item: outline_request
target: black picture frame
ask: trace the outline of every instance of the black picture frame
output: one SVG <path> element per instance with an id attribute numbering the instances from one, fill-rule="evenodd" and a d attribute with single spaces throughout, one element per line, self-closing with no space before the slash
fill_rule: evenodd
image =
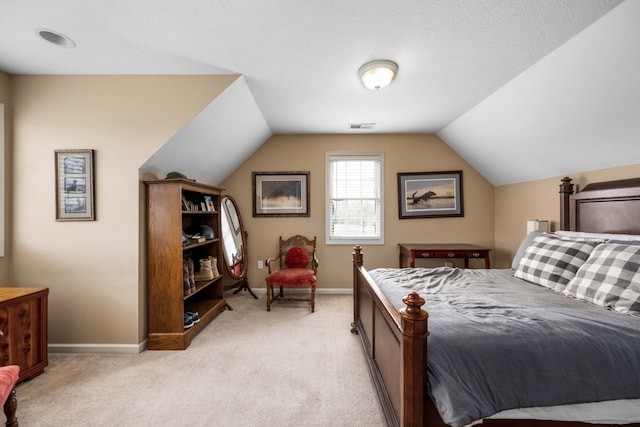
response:
<path id="1" fill-rule="evenodd" d="M 463 184 L 462 171 L 441 171 L 439 172 L 416 172 L 398 173 L 398 191 L 399 219 L 450 217 L 464 217 L 463 198 Z"/>
<path id="2" fill-rule="evenodd" d="M 302 172 L 252 172 L 253 208 L 253 217 L 306 217 L 310 216 L 310 197 L 309 184 L 310 172 L 306 171 Z"/>

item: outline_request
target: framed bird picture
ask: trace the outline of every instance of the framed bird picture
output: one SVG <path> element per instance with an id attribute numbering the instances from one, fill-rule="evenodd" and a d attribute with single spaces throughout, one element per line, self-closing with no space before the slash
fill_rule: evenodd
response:
<path id="1" fill-rule="evenodd" d="M 444 171 L 442 172 L 424 172 L 398 173 L 399 219 L 416 218 L 449 217 L 464 217 L 463 202 L 463 192 L 462 171 Z"/>

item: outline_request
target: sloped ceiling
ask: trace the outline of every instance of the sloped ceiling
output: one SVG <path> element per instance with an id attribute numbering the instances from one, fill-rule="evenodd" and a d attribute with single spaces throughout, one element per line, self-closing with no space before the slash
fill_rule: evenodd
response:
<path id="1" fill-rule="evenodd" d="M 197 179 L 218 184 L 273 133 L 437 133 L 495 185 L 499 185 L 584 170 L 615 166 L 637 161 L 629 152 L 629 140 L 638 141 L 639 75 L 637 31 L 632 24 L 640 19 L 638 0 L 355 0 L 345 1 L 283 0 L 260 2 L 246 0 L 176 1 L 163 0 L 92 2 L 80 0 L 29 0 L 0 2 L 0 70 L 14 74 L 239 74 L 243 76 L 146 163 L 147 168 L 183 171 Z M 361 87 L 356 72 L 365 61 L 382 58 L 396 61 L 401 69 L 395 82 L 383 91 L 373 92 Z M 68 35 L 77 45 L 72 49 L 52 45 L 36 36 L 40 27 Z M 372 130 L 349 130 L 349 123 L 377 123 Z M 585 148 L 606 139 L 607 150 Z M 194 163 L 194 157 L 212 159 L 206 167 Z M 246 130 L 228 129 L 229 123 L 242 123 Z M 561 147 L 561 153 L 571 153 L 571 161 L 554 155 Z"/>
<path id="2" fill-rule="evenodd" d="M 439 135 L 486 178 L 495 185 L 500 185 L 624 165 L 640 163 L 640 0 L 623 4 L 515 78 L 442 130 Z"/>
<path id="3" fill-rule="evenodd" d="M 271 131 L 254 100 L 243 76 L 241 76 L 199 114 L 175 135 L 140 168 L 152 172 L 161 179 L 170 171 L 178 171 L 197 181 L 218 185 L 227 177 L 271 136 Z"/>

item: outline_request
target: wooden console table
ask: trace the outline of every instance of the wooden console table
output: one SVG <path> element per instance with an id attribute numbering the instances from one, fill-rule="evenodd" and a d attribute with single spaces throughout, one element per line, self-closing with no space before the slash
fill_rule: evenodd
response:
<path id="1" fill-rule="evenodd" d="M 409 261 L 409 267 L 415 268 L 415 258 L 460 258 L 464 259 L 464 264 L 465 268 L 469 268 L 469 259 L 485 259 L 485 269 L 490 269 L 490 260 L 489 255 L 492 249 L 466 244 L 437 244 L 419 243 L 415 244 L 399 243 L 399 267 L 403 268 L 403 257 L 406 256 Z"/>
<path id="2" fill-rule="evenodd" d="M 48 288 L 26 288 L 0 287 L 0 332 L 4 337 L 5 341 L 0 351 L 0 365 L 16 365 L 20 367 L 19 381 L 32 378 L 42 373 L 48 364 L 48 357 L 47 300 L 49 292 Z"/>

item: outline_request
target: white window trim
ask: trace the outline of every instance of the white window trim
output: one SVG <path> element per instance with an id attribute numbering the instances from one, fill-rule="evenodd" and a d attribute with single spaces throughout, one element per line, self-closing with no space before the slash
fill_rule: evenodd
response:
<path id="1" fill-rule="evenodd" d="M 325 244 L 330 245 L 384 245 L 384 186 L 384 152 L 326 152 L 325 175 L 326 179 L 325 186 Z M 331 216 L 331 204 L 329 200 L 331 180 L 330 169 L 330 159 L 338 157 L 351 157 L 355 159 L 365 157 L 371 157 L 373 156 L 378 157 L 380 164 L 380 178 L 379 186 L 380 194 L 380 238 L 363 238 L 355 239 L 349 238 L 339 239 L 331 238 L 330 234 Z"/>

